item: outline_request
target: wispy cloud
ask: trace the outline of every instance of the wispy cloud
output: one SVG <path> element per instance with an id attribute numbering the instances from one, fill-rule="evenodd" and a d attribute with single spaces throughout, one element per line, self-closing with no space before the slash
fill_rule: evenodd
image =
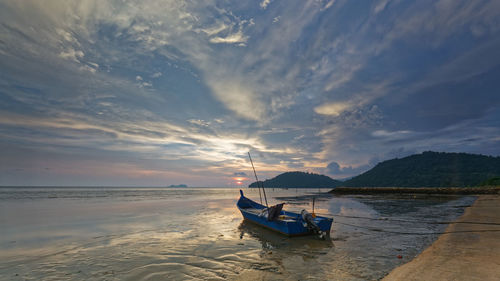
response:
<path id="1" fill-rule="evenodd" d="M 325 115 L 339 116 L 340 114 L 348 109 L 352 106 L 350 103 L 342 102 L 334 102 L 332 103 L 327 103 L 319 106 L 314 109 L 316 113 L 320 114 Z"/>
<path id="2" fill-rule="evenodd" d="M 208 40 L 212 43 L 225 43 L 232 44 L 239 43 L 243 43 L 247 42 L 248 38 L 248 36 L 246 36 L 240 31 L 237 32 L 229 35 L 228 35 L 225 37 L 213 37 Z"/>
<path id="3" fill-rule="evenodd" d="M 270 4 L 272 0 L 263 0 L 260 4 L 260 6 L 262 9 L 266 9 L 269 4 Z"/>

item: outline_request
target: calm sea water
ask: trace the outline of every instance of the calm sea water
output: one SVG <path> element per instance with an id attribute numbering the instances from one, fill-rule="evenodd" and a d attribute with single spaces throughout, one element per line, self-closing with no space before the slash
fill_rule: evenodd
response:
<path id="1" fill-rule="evenodd" d="M 395 267 L 410 260 L 436 239 L 437 233 L 446 229 L 446 224 L 435 224 L 431 222 L 455 220 L 474 201 L 473 197 L 427 196 L 338 196 L 319 194 L 328 190 L 310 189 L 266 189 L 270 204 L 286 201 L 285 209 L 292 210 L 311 209 L 312 198 L 316 197 L 315 212 L 332 215 L 335 221 L 329 238 L 325 241 L 312 237 L 287 238 L 243 221 L 235 205 L 239 195 L 238 189 L 226 188 L 18 188 L 0 188 L 0 280 L 379 280 Z M 245 188 L 244 193 L 258 202 L 259 195 L 257 190 Z"/>

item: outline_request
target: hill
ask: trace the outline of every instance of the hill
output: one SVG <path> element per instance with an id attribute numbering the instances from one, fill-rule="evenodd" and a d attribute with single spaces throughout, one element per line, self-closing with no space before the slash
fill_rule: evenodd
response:
<path id="1" fill-rule="evenodd" d="M 327 176 L 323 175 L 316 174 L 296 171 L 297 172 L 287 172 L 279 175 L 273 178 L 264 181 L 264 187 L 285 188 L 331 188 L 339 186 L 343 183 L 333 179 Z M 255 182 L 251 184 L 250 183 L 249 187 L 257 187 L 257 182 Z"/>
<path id="2" fill-rule="evenodd" d="M 500 176 L 500 157 L 496 157 L 463 153 L 455 153 L 433 152 L 429 151 L 399 159 L 394 159 L 382 162 L 378 164 L 370 170 L 343 183 L 342 185 L 348 187 L 454 187 L 477 186 L 485 183 L 489 180 Z"/>

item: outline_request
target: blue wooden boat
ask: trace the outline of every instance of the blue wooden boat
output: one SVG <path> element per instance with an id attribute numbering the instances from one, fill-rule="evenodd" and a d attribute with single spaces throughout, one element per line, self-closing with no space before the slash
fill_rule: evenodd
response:
<path id="1" fill-rule="evenodd" d="M 299 236 L 313 234 L 319 234 L 322 239 L 329 234 L 333 220 L 333 218 L 331 218 L 320 216 L 314 216 L 304 210 L 299 214 L 282 210 L 283 204 L 279 204 L 268 208 L 265 206 L 245 197 L 242 190 L 240 190 L 240 198 L 237 203 L 237 207 L 243 215 L 244 219 L 251 222 L 288 236 Z"/>

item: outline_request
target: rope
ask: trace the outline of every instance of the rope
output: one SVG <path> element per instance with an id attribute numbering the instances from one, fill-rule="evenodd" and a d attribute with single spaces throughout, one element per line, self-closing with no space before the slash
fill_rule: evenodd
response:
<path id="1" fill-rule="evenodd" d="M 500 232 L 500 229 L 494 230 L 490 229 L 482 230 L 473 230 L 455 231 L 433 232 L 404 232 L 385 230 L 377 228 L 366 227 L 362 226 L 345 223 L 339 222 L 335 222 L 334 220 L 334 223 L 345 225 L 353 227 L 365 229 L 376 232 L 380 232 L 397 234 L 404 235 L 440 235 L 444 234 L 461 233 L 466 233 L 487 232 Z"/>
<path id="2" fill-rule="evenodd" d="M 332 215 L 333 217 L 354 218 L 371 220 L 382 221 L 391 221 L 409 223 L 417 223 L 438 224 L 454 224 L 452 223 L 461 224 L 469 224 L 490 225 L 499 225 L 500 227 L 500 223 L 486 222 L 482 222 L 460 221 L 431 221 L 419 220 L 421 221 L 415 220 L 406 220 L 396 219 L 382 218 L 378 218 L 362 217 L 356 216 L 336 215 Z"/>

